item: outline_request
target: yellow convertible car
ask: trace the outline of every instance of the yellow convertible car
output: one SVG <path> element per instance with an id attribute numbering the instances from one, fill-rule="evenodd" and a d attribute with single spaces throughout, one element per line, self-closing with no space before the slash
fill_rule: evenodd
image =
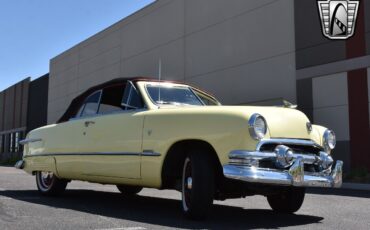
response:
<path id="1" fill-rule="evenodd" d="M 144 187 L 162 189 L 174 189 L 182 192 L 182 209 L 186 216 L 198 220 L 206 216 L 214 200 L 221 200 L 256 195 L 265 195 L 273 211 L 291 213 L 298 211 L 304 201 L 305 187 L 340 187 L 342 182 L 342 161 L 337 161 L 335 166 L 331 153 L 336 143 L 334 132 L 318 125 L 312 125 L 303 113 L 293 108 L 244 106 L 223 106 L 211 95 L 195 87 L 180 83 L 143 78 L 116 79 L 91 88 L 73 100 L 65 113 L 57 123 L 33 130 L 20 143 L 24 145 L 23 160 L 17 162 L 16 167 L 36 176 L 37 189 L 44 195 L 54 195 L 64 191 L 70 180 L 77 180 L 116 185 L 119 191 L 128 196 L 136 195 Z"/>

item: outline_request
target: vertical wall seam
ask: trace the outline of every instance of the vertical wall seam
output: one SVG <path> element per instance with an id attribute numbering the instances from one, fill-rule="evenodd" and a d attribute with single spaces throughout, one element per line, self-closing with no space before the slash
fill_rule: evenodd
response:
<path id="1" fill-rule="evenodd" d="M 19 120 L 19 124 L 20 128 L 22 125 L 23 117 L 22 113 L 23 115 L 23 95 L 24 85 L 24 81 L 22 81 L 21 84 L 20 100 L 20 109 Z"/>

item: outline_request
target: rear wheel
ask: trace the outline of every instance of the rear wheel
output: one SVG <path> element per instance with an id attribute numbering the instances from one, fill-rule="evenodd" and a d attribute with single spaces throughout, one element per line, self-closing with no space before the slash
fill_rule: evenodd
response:
<path id="1" fill-rule="evenodd" d="M 40 171 L 36 172 L 36 182 L 38 190 L 42 195 L 57 195 L 65 191 L 68 181 L 61 179 L 60 179 L 52 172 L 43 172 Z"/>
<path id="2" fill-rule="evenodd" d="M 144 187 L 136 186 L 121 185 L 117 185 L 117 189 L 123 194 L 127 196 L 133 196 L 138 194 L 143 188 Z"/>
<path id="3" fill-rule="evenodd" d="M 277 194 L 267 196 L 267 199 L 270 206 L 274 211 L 284 213 L 293 213 L 299 210 L 303 203 L 305 195 L 305 188 L 297 187 L 291 187 Z"/>
<path id="4" fill-rule="evenodd" d="M 209 155 L 201 152 L 196 151 L 189 154 L 185 159 L 183 167 L 182 182 L 182 210 L 186 216 L 192 219 L 204 219 L 209 211 L 213 203 L 215 182 L 215 176 L 213 162 Z"/>

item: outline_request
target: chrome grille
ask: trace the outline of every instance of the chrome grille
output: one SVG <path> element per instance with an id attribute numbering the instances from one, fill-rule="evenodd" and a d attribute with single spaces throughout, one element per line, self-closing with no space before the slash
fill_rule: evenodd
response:
<path id="1" fill-rule="evenodd" d="M 305 154 L 311 154 L 320 155 L 320 151 L 323 151 L 323 148 L 314 142 L 309 140 L 286 139 L 271 139 L 269 140 L 263 140 L 258 144 L 257 149 L 258 150 L 262 152 L 273 152 L 278 145 L 284 145 L 288 147 L 293 150 L 294 153 Z"/>

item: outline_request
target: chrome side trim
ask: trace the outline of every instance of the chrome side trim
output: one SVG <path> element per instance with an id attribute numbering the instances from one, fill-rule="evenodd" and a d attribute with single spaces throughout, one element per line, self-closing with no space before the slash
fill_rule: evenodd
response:
<path id="1" fill-rule="evenodd" d="M 142 156 L 161 156 L 161 154 L 157 152 L 155 152 L 152 150 L 144 150 L 142 154 Z"/>
<path id="2" fill-rule="evenodd" d="M 41 156 L 90 156 L 94 155 L 109 156 L 139 156 L 142 154 L 140 153 L 122 152 L 91 152 L 87 153 L 43 153 L 37 154 L 25 155 L 24 158 L 28 157 Z"/>
<path id="3" fill-rule="evenodd" d="M 153 151 L 147 151 L 149 150 L 145 151 L 141 152 L 143 153 L 125 152 L 97 152 L 77 153 L 43 153 L 37 154 L 25 155 L 24 158 L 38 156 L 161 156 L 161 154 Z"/>
<path id="4" fill-rule="evenodd" d="M 34 142 L 39 142 L 43 140 L 40 138 L 35 138 L 33 139 L 31 138 L 29 139 L 20 140 L 18 143 L 21 145 L 23 145 Z"/>
<path id="5" fill-rule="evenodd" d="M 247 182 L 254 183 L 258 183 L 270 185 L 290 186 L 313 187 L 340 187 L 342 183 L 342 172 L 343 162 L 338 160 L 335 166 L 330 175 L 324 173 L 318 174 L 304 174 L 302 163 L 300 158 L 295 161 L 295 162 L 289 171 L 285 170 L 281 170 L 269 169 L 253 167 L 247 167 L 231 165 L 223 165 L 223 172 L 225 177 L 231 179 Z"/>
<path id="6" fill-rule="evenodd" d="M 90 115 L 92 116 L 76 117 L 71 118 L 67 121 L 78 121 L 86 119 L 90 119 L 97 118 L 105 116 L 121 114 L 137 113 L 140 112 L 147 111 L 146 107 L 141 109 L 123 110 L 115 111 L 107 113 L 102 114 Z"/>
<path id="7" fill-rule="evenodd" d="M 293 145 L 312 146 L 317 147 L 315 148 L 323 149 L 320 145 L 315 142 L 311 140 L 292 139 L 264 139 L 260 141 L 259 142 L 256 147 L 256 151 L 260 151 L 261 147 L 266 144 L 270 144 L 285 145 L 289 145 L 289 144 Z"/>

